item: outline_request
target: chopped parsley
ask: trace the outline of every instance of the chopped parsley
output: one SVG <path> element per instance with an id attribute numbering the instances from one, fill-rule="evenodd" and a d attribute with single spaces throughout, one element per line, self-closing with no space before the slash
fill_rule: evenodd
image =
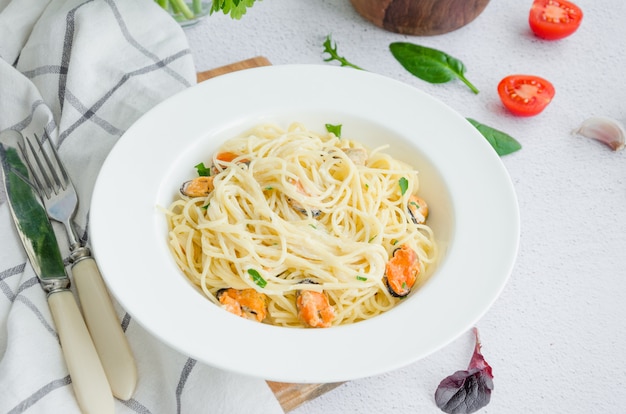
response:
<path id="1" fill-rule="evenodd" d="M 263 288 L 267 285 L 267 281 L 256 271 L 257 270 L 251 269 L 246 270 L 251 277 L 255 284 L 262 288 Z"/>
<path id="2" fill-rule="evenodd" d="M 403 195 L 406 193 L 406 192 L 408 188 L 408 181 L 405 177 L 401 177 L 399 180 L 399 184 L 402 196 Z"/>
<path id="3" fill-rule="evenodd" d="M 205 166 L 203 162 L 200 163 L 196 165 L 195 166 L 195 167 L 199 176 L 210 176 L 211 174 L 211 170 Z"/>
<path id="4" fill-rule="evenodd" d="M 359 275 L 357 275 L 356 278 L 357 280 L 362 281 L 367 281 L 367 278 Z"/>
<path id="5" fill-rule="evenodd" d="M 326 123 L 328 124 L 325 124 L 326 130 L 330 133 L 334 134 L 337 138 L 341 138 L 341 134 L 342 124 L 334 125 L 330 124 Z"/>

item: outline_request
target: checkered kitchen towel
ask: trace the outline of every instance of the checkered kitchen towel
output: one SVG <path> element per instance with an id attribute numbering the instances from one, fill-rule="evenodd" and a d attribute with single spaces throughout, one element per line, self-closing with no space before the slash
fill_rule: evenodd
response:
<path id="1" fill-rule="evenodd" d="M 122 133 L 140 116 L 161 100 L 195 83 L 195 69 L 185 35 L 177 23 L 156 6 L 152 0 L 0 0 L 0 130 L 15 129 L 29 135 L 46 130 L 57 145 L 78 190 L 81 203 L 76 222 L 86 236 L 91 191 L 101 164 Z M 0 193 L 0 413 L 74 413 L 79 412 L 45 296 L 22 249 L 11 220 L 5 194 Z M 282 413 L 281 408 L 264 381 L 227 373 L 204 365 L 174 351 L 153 338 L 116 304 L 119 317 L 137 360 L 139 379 L 137 391 L 130 401 L 115 401 L 117 413 Z"/>

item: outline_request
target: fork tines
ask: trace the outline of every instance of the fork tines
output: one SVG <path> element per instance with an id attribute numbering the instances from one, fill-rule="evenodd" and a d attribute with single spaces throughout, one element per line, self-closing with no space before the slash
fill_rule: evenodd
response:
<path id="1" fill-rule="evenodd" d="M 58 154 L 52 142 L 48 139 L 48 143 L 56 165 L 53 164 L 53 160 L 47 153 L 37 135 L 35 133 L 34 140 L 36 143 L 36 147 L 33 145 L 32 140 L 25 137 L 25 140 L 32 156 L 29 156 L 26 148 L 22 149 L 23 153 L 36 185 L 43 192 L 45 197 L 49 197 L 52 193 L 58 194 L 58 188 L 65 190 L 69 180 Z M 31 158 L 34 159 L 35 168 L 31 162 Z M 41 156 L 36 155 L 38 150 Z M 60 171 L 60 176 L 56 171 Z"/>

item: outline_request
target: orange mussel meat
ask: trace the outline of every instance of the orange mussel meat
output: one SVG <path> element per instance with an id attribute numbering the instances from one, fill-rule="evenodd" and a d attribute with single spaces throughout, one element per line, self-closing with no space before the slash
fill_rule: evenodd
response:
<path id="1" fill-rule="evenodd" d="M 219 290 L 216 295 L 220 303 L 224 309 L 236 315 L 244 318 L 261 322 L 267 317 L 267 296 L 252 289 L 247 289 L 239 290 L 231 288 Z"/>
<path id="2" fill-rule="evenodd" d="M 393 296 L 402 297 L 408 295 L 413 287 L 420 272 L 420 262 L 417 253 L 406 244 L 395 250 L 391 259 L 387 262 L 385 276 L 385 280 L 389 291 Z"/>
<path id="3" fill-rule="evenodd" d="M 188 181 L 184 182 L 179 191 L 184 195 L 191 197 L 203 197 L 208 195 L 214 188 L 213 182 L 214 178 L 213 176 L 201 176 Z"/>
<path id="4" fill-rule="evenodd" d="M 322 292 L 304 290 L 297 293 L 296 305 L 298 310 L 298 318 L 308 326 L 321 328 L 330 327 L 335 317 L 335 310 L 329 302 L 327 295 Z"/>

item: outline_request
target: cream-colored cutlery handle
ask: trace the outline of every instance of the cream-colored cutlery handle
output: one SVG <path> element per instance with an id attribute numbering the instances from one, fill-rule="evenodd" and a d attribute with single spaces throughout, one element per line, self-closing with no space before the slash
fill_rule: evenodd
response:
<path id="1" fill-rule="evenodd" d="M 69 290 L 61 290 L 50 294 L 47 298 L 60 340 L 64 356 L 72 382 L 77 401 L 83 412 L 87 414 L 96 413 L 114 413 L 114 400 L 104 371 L 97 353 L 79 309 L 73 296 Z"/>
<path id="2" fill-rule="evenodd" d="M 134 393 L 137 382 L 137 370 L 133 354 L 114 308 L 94 258 L 89 257 L 80 260 L 73 265 L 72 270 L 73 280 L 78 292 L 84 317 L 101 361 L 114 396 L 122 400 L 129 400 Z"/>

